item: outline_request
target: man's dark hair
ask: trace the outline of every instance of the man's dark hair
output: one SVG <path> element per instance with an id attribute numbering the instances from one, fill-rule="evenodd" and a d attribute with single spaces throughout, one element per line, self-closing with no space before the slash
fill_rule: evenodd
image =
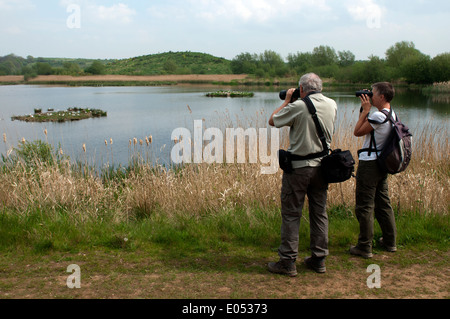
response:
<path id="1" fill-rule="evenodd" d="M 391 83 L 387 82 L 380 82 L 378 83 L 377 83 L 372 86 L 372 89 L 377 89 L 377 90 L 379 94 L 384 96 L 386 101 L 390 103 L 393 99 L 395 96 L 395 90 Z"/>

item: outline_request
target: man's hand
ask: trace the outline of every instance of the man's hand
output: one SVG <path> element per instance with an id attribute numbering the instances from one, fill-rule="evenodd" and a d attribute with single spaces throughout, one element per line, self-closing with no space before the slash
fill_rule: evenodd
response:
<path id="1" fill-rule="evenodd" d="M 291 103 L 292 96 L 296 89 L 294 88 L 288 90 L 286 96 L 285 100 L 281 106 L 272 114 L 269 120 L 269 125 L 273 127 L 274 126 L 274 119 L 273 121 L 274 116 Z"/>
<path id="2" fill-rule="evenodd" d="M 288 90 L 286 96 L 285 102 L 290 103 L 294 102 L 298 99 L 292 100 L 292 97 L 296 89 L 294 88 L 292 88 Z"/>

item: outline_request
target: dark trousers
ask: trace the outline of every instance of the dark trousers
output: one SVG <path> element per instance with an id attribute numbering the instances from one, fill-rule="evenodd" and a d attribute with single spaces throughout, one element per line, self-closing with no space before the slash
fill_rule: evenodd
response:
<path id="1" fill-rule="evenodd" d="M 388 174 L 381 172 L 376 161 L 360 161 L 357 173 L 356 182 L 356 202 L 355 213 L 360 225 L 360 232 L 358 242 L 358 246 L 362 251 L 371 252 L 374 235 L 374 216 L 378 222 L 382 231 L 384 245 L 391 247 L 395 247 L 397 233 L 394 213 L 390 202 L 387 178 Z"/>
<path id="2" fill-rule="evenodd" d="M 280 258 L 286 260 L 296 260 L 298 256 L 299 234 L 300 222 L 306 194 L 308 196 L 310 227 L 310 248 L 313 257 L 325 257 L 329 254 L 328 247 L 328 218 L 326 208 L 328 184 L 323 179 L 320 168 L 305 167 L 305 168 L 295 169 L 292 174 L 288 174 L 284 173 L 282 182 L 281 199 L 281 203 L 282 207 L 281 212 L 282 216 L 281 239 L 281 244 L 278 250 Z"/>

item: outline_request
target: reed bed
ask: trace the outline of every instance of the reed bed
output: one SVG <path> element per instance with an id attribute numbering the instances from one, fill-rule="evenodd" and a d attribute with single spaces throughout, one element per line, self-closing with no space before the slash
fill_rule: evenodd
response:
<path id="1" fill-rule="evenodd" d="M 77 222 L 95 219 L 99 220 L 106 219 L 120 222 L 134 220 L 160 214 L 170 218 L 178 216 L 197 218 L 204 216 L 237 209 L 245 211 L 250 215 L 255 211 L 279 212 L 280 206 L 281 170 L 271 175 L 261 175 L 261 164 L 189 164 L 168 168 L 156 165 L 152 162 L 143 160 L 119 174 L 107 174 L 106 178 L 81 163 L 75 165 L 68 159 L 54 155 L 51 161 L 44 161 L 37 155 L 33 164 L 19 159 L 11 161 L 14 151 L 4 156 L 0 169 L 0 202 L 6 211 L 22 215 L 38 210 L 47 214 L 56 216 L 62 212 L 69 214 Z M 419 132 L 414 132 L 414 156 L 408 170 L 401 174 L 389 177 L 392 202 L 398 214 L 414 213 L 447 215 L 449 211 L 449 176 L 450 172 L 448 126 L 437 128 L 431 123 Z M 331 214 L 338 209 L 352 214 L 355 201 L 355 179 L 343 183 L 330 185 L 328 205 Z M 333 148 L 351 149 L 354 158 L 363 141 L 352 136 L 353 119 L 345 119 L 337 126 Z M 268 118 L 262 113 L 251 119 L 228 119 L 220 122 L 224 127 L 265 127 Z M 280 147 L 287 147 L 287 132 L 282 130 Z M 3 139 L 6 144 L 8 139 L 4 133 Z M 436 136 L 445 137 L 436 140 Z"/>

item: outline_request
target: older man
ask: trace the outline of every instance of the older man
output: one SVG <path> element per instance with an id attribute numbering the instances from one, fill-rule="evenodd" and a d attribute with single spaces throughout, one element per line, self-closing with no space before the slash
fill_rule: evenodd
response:
<path id="1" fill-rule="evenodd" d="M 282 217 L 281 238 L 281 244 L 278 250 L 279 262 L 268 263 L 268 270 L 273 273 L 287 275 L 293 277 L 297 275 L 296 262 L 298 257 L 299 229 L 306 194 L 308 196 L 309 206 L 310 232 L 310 244 L 311 256 L 304 260 L 308 268 L 320 273 L 326 273 L 325 260 L 329 253 L 328 248 L 328 218 L 326 210 L 328 183 L 323 178 L 320 168 L 322 157 L 292 162 L 292 166 L 294 170 L 291 174 L 283 173 L 281 196 L 281 213 Z M 270 125 L 279 128 L 287 126 L 291 128 L 289 138 L 290 142 L 289 153 L 300 156 L 306 156 L 323 152 L 323 145 L 319 138 L 315 124 L 306 104 L 302 99 L 309 97 L 316 109 L 318 118 L 325 134 L 327 142 L 330 148 L 337 114 L 337 105 L 335 101 L 326 97 L 321 93 L 323 88 L 322 81 L 318 75 L 311 73 L 300 78 L 300 96 L 301 100 L 291 101 L 295 89 L 290 89 L 283 104 L 274 112 L 269 121 Z"/>

